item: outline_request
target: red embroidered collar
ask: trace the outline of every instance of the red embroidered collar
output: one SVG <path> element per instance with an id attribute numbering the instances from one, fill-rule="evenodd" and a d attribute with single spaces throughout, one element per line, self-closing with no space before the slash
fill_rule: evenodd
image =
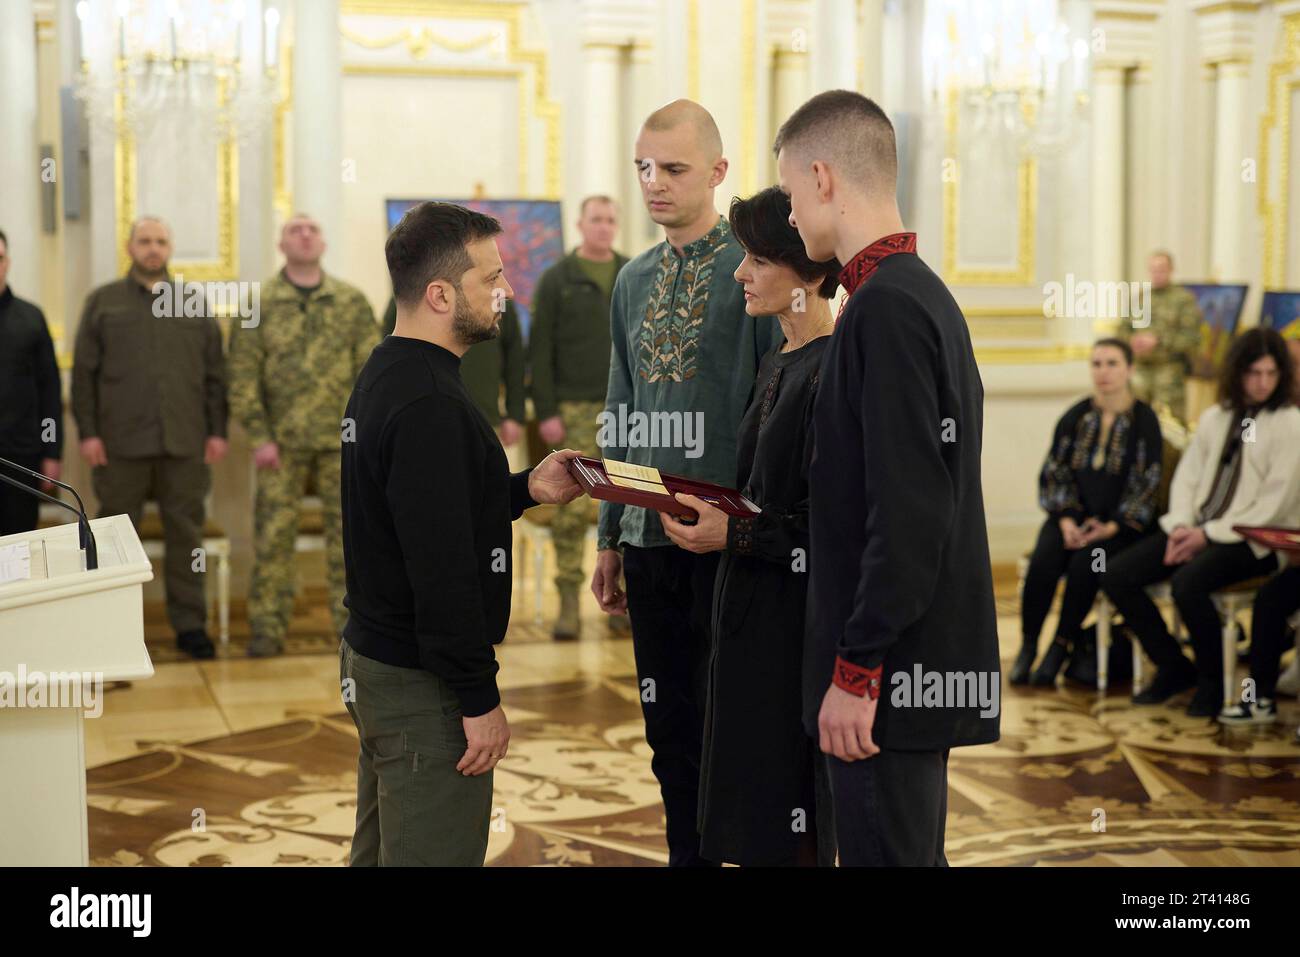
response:
<path id="1" fill-rule="evenodd" d="M 915 253 L 917 247 L 916 232 L 901 232 L 882 237 L 865 248 L 844 266 L 838 277 L 849 297 L 873 274 L 880 262 L 891 255 L 904 252 Z"/>

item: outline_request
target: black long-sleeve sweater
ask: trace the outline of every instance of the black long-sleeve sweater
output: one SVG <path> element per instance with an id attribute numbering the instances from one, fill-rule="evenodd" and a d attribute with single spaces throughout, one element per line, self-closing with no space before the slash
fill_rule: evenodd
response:
<path id="1" fill-rule="evenodd" d="M 997 682 L 999 666 L 995 610 L 981 486 L 982 388 L 965 319 L 943 282 L 912 252 L 887 254 L 860 285 L 844 281 L 851 293 L 823 358 L 814 414 L 815 448 L 810 470 L 810 579 L 805 667 L 804 726 L 815 736 L 820 702 L 845 661 L 848 673 L 882 666 L 873 739 L 878 746 L 900 750 L 936 750 L 997 740 L 998 715 L 981 716 L 979 706 L 894 706 L 895 680 L 938 671 L 946 682 L 961 673 Z M 844 268 L 847 276 L 883 239 Z"/>
<path id="2" fill-rule="evenodd" d="M 63 426 L 62 417 L 61 382 L 52 340 L 42 311 L 37 306 L 15 296 L 7 285 L 0 290 L 0 455 L 60 459 Z"/>
<path id="3" fill-rule="evenodd" d="M 482 715 L 500 703 L 494 677 L 498 669 L 492 646 L 504 638 L 511 608 L 511 522 L 534 503 L 527 491 L 528 471 L 510 474 L 502 446 L 460 379 L 458 356 L 426 341 L 390 335 L 374 350 L 359 375 L 345 412 L 341 492 L 349 619 L 343 636 L 357 653 L 394 666 L 425 669 L 444 679 L 457 695 L 464 716 Z"/>

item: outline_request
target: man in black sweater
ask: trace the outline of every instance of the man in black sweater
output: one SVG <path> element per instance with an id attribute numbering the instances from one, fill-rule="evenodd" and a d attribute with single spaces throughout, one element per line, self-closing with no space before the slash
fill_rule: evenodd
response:
<path id="1" fill-rule="evenodd" d="M 62 433 L 61 382 L 52 340 L 44 316 L 38 306 L 17 297 L 7 283 L 9 252 L 6 235 L 0 231 L 0 456 L 56 479 L 60 478 Z M 34 530 L 38 524 L 39 498 L 0 481 L 0 536 Z M 0 473 L 35 488 L 39 485 L 52 492 L 48 485 L 0 465 Z"/>
<path id="2" fill-rule="evenodd" d="M 351 865 L 483 865 L 486 853 L 492 794 L 492 769 L 505 754 L 510 734 L 498 692 L 493 648 L 506 634 L 511 601 L 511 522 L 532 504 L 569 502 L 582 492 L 564 464 L 581 452 L 557 450 L 534 469 L 510 475 L 503 448 L 459 377 L 460 358 L 471 345 L 499 334 L 500 316 L 511 293 L 494 239 L 502 230 L 496 219 L 450 204 L 426 203 L 411 209 L 389 236 L 385 250 L 398 310 L 395 331 L 374 349 L 358 377 L 343 420 L 341 494 L 349 618 L 340 649 L 343 695 L 360 739 L 356 826 Z"/>
<path id="3" fill-rule="evenodd" d="M 916 255 L 916 234 L 904 232 L 896 201 L 897 161 L 893 125 L 875 103 L 857 93 L 838 90 L 821 93 L 796 110 L 780 129 L 775 145 L 782 188 L 791 195 L 792 218 L 814 262 L 836 257 L 846 265 L 839 278 L 849 294 L 823 360 L 814 412 L 815 449 L 810 472 L 810 582 L 805 661 L 805 725 L 827 756 L 841 864 L 943 865 L 948 749 L 998 740 L 1000 679 L 995 613 L 981 486 L 982 387 L 963 314 L 942 282 Z"/>

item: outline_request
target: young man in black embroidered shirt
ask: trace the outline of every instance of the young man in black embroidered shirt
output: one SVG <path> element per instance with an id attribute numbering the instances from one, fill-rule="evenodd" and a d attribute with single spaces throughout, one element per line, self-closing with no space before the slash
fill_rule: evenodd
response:
<path id="1" fill-rule="evenodd" d="M 811 98 L 784 123 L 775 142 L 781 186 L 791 195 L 792 217 L 814 262 L 835 258 L 846 264 L 839 278 L 849 294 L 822 363 L 819 392 L 813 410 L 815 445 L 810 474 L 810 580 L 805 672 L 805 725 L 827 756 L 841 864 L 943 865 L 948 749 L 997 740 L 999 669 L 995 614 L 980 475 L 983 390 L 964 317 L 942 281 L 916 256 L 916 234 L 904 232 L 896 200 L 897 162 L 893 125 L 874 102 L 856 93 L 836 89 Z"/>
<path id="2" fill-rule="evenodd" d="M 552 453 L 536 468 L 511 475 L 500 443 L 458 374 L 460 358 L 472 344 L 497 336 L 505 302 L 511 295 L 494 238 L 502 230 L 495 219 L 451 204 L 425 203 L 410 210 L 388 238 L 385 251 L 398 309 L 395 331 L 373 350 L 357 379 L 343 422 L 341 493 L 349 618 L 340 651 L 344 700 L 359 732 L 357 826 L 351 849 L 351 865 L 483 865 L 491 814 L 492 770 L 505 754 L 510 733 L 498 694 L 493 646 L 505 636 L 511 602 L 511 522 L 532 504 L 569 502 L 582 492 L 564 464 L 581 453 L 567 449 Z"/>

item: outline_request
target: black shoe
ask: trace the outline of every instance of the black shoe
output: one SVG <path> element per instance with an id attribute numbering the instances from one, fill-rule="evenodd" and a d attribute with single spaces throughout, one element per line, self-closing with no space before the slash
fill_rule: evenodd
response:
<path id="1" fill-rule="evenodd" d="M 1195 686 L 1197 682 L 1195 667 L 1186 662 L 1183 666 L 1158 668 L 1155 678 L 1147 688 L 1132 697 L 1132 703 L 1140 705 L 1161 704 L 1175 695 Z"/>
<path id="2" fill-rule="evenodd" d="M 177 634 L 177 647 L 195 659 L 212 659 L 215 655 L 215 647 L 203 629 L 197 629 Z"/>
<path id="3" fill-rule="evenodd" d="M 1189 717 L 1202 718 L 1217 718 L 1223 704 L 1221 683 L 1216 682 L 1213 686 L 1198 684 L 1197 690 L 1187 708 L 1186 713 Z"/>
<path id="4" fill-rule="evenodd" d="M 1008 681 L 1012 685 L 1024 685 L 1028 683 L 1031 670 L 1036 652 L 1036 648 L 1029 643 L 1023 644 L 1009 673 Z"/>
<path id="5" fill-rule="evenodd" d="M 1061 641 L 1053 641 L 1048 650 L 1030 678 L 1030 685 L 1038 687 L 1045 687 L 1054 686 L 1059 673 L 1069 657 L 1069 647 Z"/>

